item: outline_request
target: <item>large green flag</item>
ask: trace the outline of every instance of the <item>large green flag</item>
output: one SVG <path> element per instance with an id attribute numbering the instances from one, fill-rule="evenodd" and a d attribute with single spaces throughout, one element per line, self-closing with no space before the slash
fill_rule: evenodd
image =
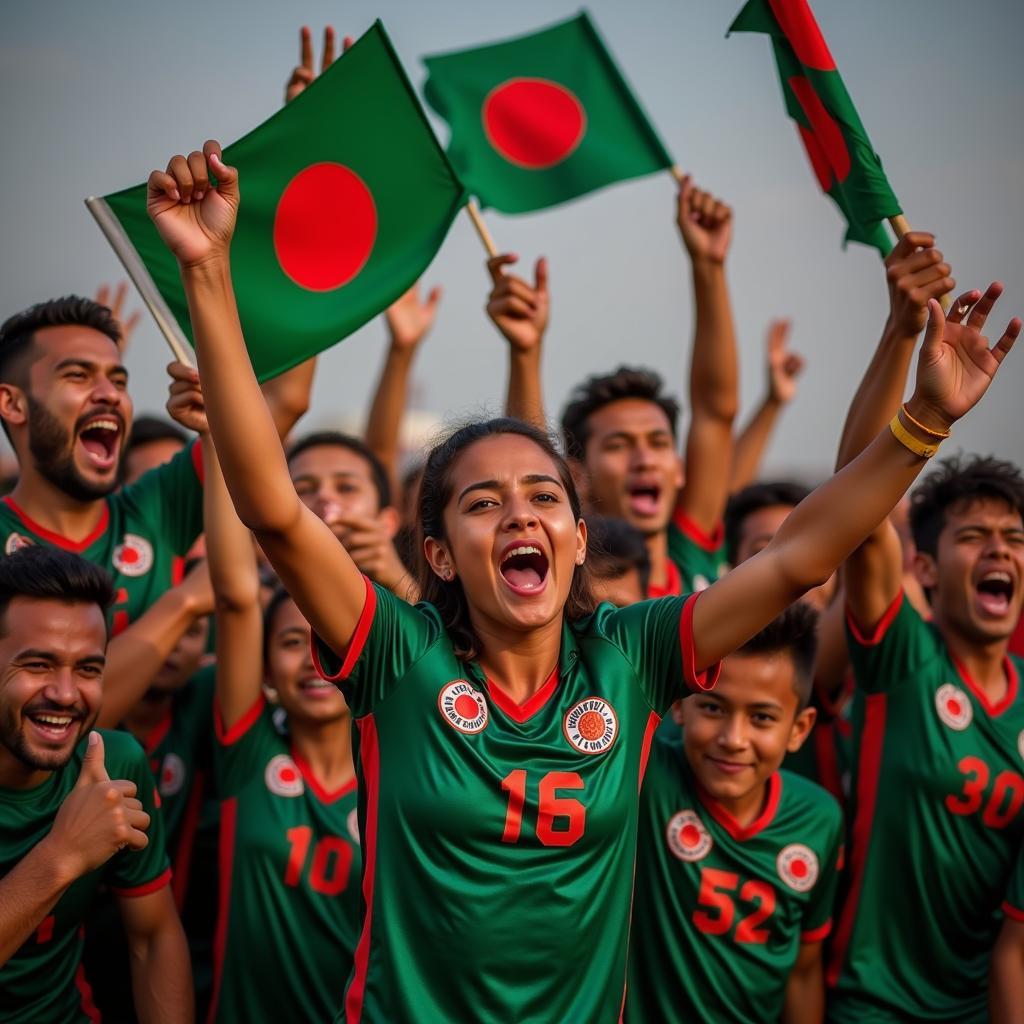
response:
<path id="1" fill-rule="evenodd" d="M 820 187 L 836 202 L 847 221 L 846 239 L 874 246 L 885 256 L 893 245 L 882 221 L 902 212 L 844 84 L 830 52 L 806 0 L 749 0 L 728 30 L 770 34 L 788 114 L 796 123 Z"/>
<path id="2" fill-rule="evenodd" d="M 558 204 L 609 184 L 670 168 L 673 162 L 585 11 L 576 17 L 532 34 L 477 48 L 423 58 L 430 75 L 424 87 L 425 99 L 452 127 L 448 155 L 463 182 L 482 204 L 507 213 L 523 213 Z"/>
<path id="3" fill-rule="evenodd" d="M 438 250 L 467 195 L 432 132 L 424 112 L 379 21 L 302 94 L 245 137 L 224 149 L 224 161 L 239 169 L 242 200 L 232 246 L 232 273 L 241 320 L 253 366 L 260 380 L 275 376 L 344 338 L 386 308 L 421 276 Z M 187 307 L 175 259 L 160 240 L 146 213 L 146 184 L 87 202 L 159 320 L 170 320 L 192 340 Z"/>

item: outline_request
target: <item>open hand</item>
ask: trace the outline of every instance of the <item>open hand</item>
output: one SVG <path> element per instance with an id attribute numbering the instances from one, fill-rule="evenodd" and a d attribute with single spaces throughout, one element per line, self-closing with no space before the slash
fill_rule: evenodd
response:
<path id="1" fill-rule="evenodd" d="M 547 261 L 544 257 L 537 260 L 533 286 L 521 277 L 505 273 L 504 267 L 518 262 L 518 256 L 511 254 L 502 254 L 489 260 L 487 264 L 493 285 L 486 308 L 487 314 L 515 351 L 525 352 L 537 349 L 541 343 L 548 324 L 550 308 Z"/>
<path id="2" fill-rule="evenodd" d="M 162 239 L 175 256 L 182 267 L 193 266 L 227 254 L 235 224 L 239 202 L 238 172 L 222 163 L 220 143 L 210 140 L 205 143 L 202 152 L 193 151 L 187 158 L 179 154 L 171 158 L 165 172 L 155 170 L 148 176 L 147 211 Z M 215 186 L 211 181 L 211 171 L 218 181 Z"/>
<path id="3" fill-rule="evenodd" d="M 104 284 L 99 287 L 94 298 L 97 304 L 108 307 L 119 328 L 120 339 L 119 346 L 122 353 L 126 351 L 131 336 L 141 319 L 141 311 L 136 310 L 126 318 L 124 314 L 124 306 L 127 295 L 128 281 L 121 281 L 111 295 L 110 286 Z"/>
<path id="4" fill-rule="evenodd" d="M 941 251 L 934 247 L 935 236 L 927 232 L 907 232 L 896 244 L 885 261 L 890 301 L 890 312 L 887 329 L 900 337 L 916 337 L 924 327 L 928 319 L 928 303 L 930 299 L 939 299 L 955 287 L 955 281 Z"/>
<path id="5" fill-rule="evenodd" d="M 697 189 L 693 184 L 691 176 L 685 175 L 680 182 L 677 204 L 677 223 L 687 250 L 692 260 L 723 265 L 731 242 L 732 209 L 710 193 Z"/>
<path id="6" fill-rule="evenodd" d="M 433 287 L 423 301 L 419 297 L 419 281 L 386 309 L 385 316 L 390 334 L 392 347 L 404 350 L 414 349 L 422 340 L 432 327 L 442 292 L 441 287 Z"/>

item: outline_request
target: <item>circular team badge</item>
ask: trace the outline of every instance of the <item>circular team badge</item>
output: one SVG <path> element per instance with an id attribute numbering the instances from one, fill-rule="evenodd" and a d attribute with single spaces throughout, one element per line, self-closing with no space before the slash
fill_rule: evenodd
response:
<path id="1" fill-rule="evenodd" d="M 973 709 L 969 699 L 962 690 L 950 683 L 945 683 L 937 690 L 935 696 L 935 704 L 938 715 L 943 723 L 954 730 L 961 731 L 969 726 L 973 717 Z"/>
<path id="2" fill-rule="evenodd" d="M 282 754 L 274 756 L 268 763 L 265 770 L 265 780 L 268 790 L 276 795 L 284 797 L 296 797 L 304 794 L 304 784 L 300 773 L 297 767 L 289 756 Z"/>
<path id="3" fill-rule="evenodd" d="M 162 797 L 170 797 L 180 792 L 184 784 L 186 775 L 185 764 L 180 756 L 172 752 L 166 755 L 160 768 L 159 785 L 159 791 Z"/>
<path id="4" fill-rule="evenodd" d="M 777 858 L 777 868 L 780 878 L 792 889 L 798 892 L 807 892 L 814 886 L 819 874 L 819 864 L 817 856 L 811 849 L 802 844 L 790 844 L 781 850 Z"/>
<path id="5" fill-rule="evenodd" d="M 601 698 L 591 697 L 577 703 L 566 713 L 563 723 L 563 732 L 570 744 L 579 752 L 590 755 L 602 754 L 612 746 L 617 736 L 618 726 L 616 715 L 611 705 Z"/>
<path id="6" fill-rule="evenodd" d="M 351 838 L 358 844 L 361 842 L 358 821 L 358 816 L 357 809 L 353 808 L 349 813 L 347 817 L 347 828 Z"/>
<path id="7" fill-rule="evenodd" d="M 488 706 L 483 695 L 466 680 L 458 679 L 446 684 L 438 694 L 438 706 L 446 722 L 458 731 L 468 734 L 480 733 L 487 726 L 489 715 Z"/>
<path id="8" fill-rule="evenodd" d="M 15 532 L 11 532 L 6 539 L 4 550 L 5 554 L 9 555 L 16 551 L 26 547 L 34 545 L 34 541 L 29 538 Z"/>
<path id="9" fill-rule="evenodd" d="M 679 859 L 688 862 L 694 862 L 702 859 L 712 850 L 713 840 L 699 816 L 691 808 L 675 813 L 666 826 L 666 837 L 670 852 Z"/>
<path id="10" fill-rule="evenodd" d="M 153 565 L 153 548 L 149 541 L 135 534 L 126 534 L 123 543 L 115 548 L 112 559 L 115 568 L 125 576 L 134 577 L 143 576 Z"/>

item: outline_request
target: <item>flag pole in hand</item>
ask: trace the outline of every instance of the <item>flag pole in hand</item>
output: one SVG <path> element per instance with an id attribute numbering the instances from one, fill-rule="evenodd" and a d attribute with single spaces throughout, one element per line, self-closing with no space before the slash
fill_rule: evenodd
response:
<path id="1" fill-rule="evenodd" d="M 487 253 L 488 259 L 492 259 L 499 255 L 497 247 L 483 218 L 476 200 L 471 198 L 466 205 L 467 212 L 482 242 Z"/>

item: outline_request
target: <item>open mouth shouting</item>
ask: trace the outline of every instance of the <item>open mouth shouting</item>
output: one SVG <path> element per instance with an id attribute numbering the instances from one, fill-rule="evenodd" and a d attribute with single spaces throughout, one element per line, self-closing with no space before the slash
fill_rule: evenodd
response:
<path id="1" fill-rule="evenodd" d="M 661 487 L 658 483 L 649 481 L 633 482 L 627 487 L 628 503 L 631 512 L 638 517 L 645 518 L 656 516 L 660 510 Z"/>
<path id="2" fill-rule="evenodd" d="M 514 593 L 525 596 L 530 596 L 540 593 L 545 587 L 548 575 L 549 560 L 539 546 L 531 543 L 517 542 L 507 547 L 502 554 L 499 566 L 500 576 Z"/>
<path id="3" fill-rule="evenodd" d="M 123 420 L 117 415 L 106 413 L 93 416 L 82 423 L 77 430 L 77 440 L 84 452 L 86 464 L 100 473 L 107 473 L 116 467 L 124 433 Z"/>
<path id="4" fill-rule="evenodd" d="M 1004 570 L 989 570 L 982 575 L 975 587 L 977 605 L 985 615 L 995 618 L 1002 618 L 1010 612 L 1015 590 L 1013 576 Z"/>

